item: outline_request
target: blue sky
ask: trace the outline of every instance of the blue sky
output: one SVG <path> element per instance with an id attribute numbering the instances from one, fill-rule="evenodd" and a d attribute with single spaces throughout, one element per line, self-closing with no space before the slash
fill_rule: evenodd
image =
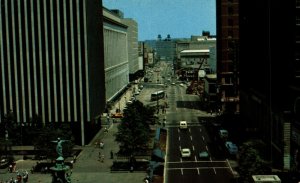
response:
<path id="1" fill-rule="evenodd" d="M 211 35 L 216 35 L 216 7 L 215 0 L 103 0 L 103 6 L 109 9 L 119 9 L 124 13 L 124 17 L 134 19 L 138 24 L 138 40 L 141 41 L 153 39 L 157 38 L 158 34 L 161 34 L 162 38 L 166 38 L 169 33 L 172 38 L 190 38 L 191 35 L 201 35 L 203 31 L 210 31 Z"/>

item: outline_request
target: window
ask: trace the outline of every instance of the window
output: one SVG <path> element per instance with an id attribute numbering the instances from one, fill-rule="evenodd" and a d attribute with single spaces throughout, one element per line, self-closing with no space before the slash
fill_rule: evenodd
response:
<path id="1" fill-rule="evenodd" d="M 233 7 L 229 6 L 231 7 L 228 7 L 228 13 L 229 15 L 233 15 L 234 12 Z"/>
<path id="2" fill-rule="evenodd" d="M 229 17 L 228 22 L 228 26 L 233 26 L 233 19 L 230 19 Z"/>
<path id="3" fill-rule="evenodd" d="M 300 16 L 296 16 L 296 25 L 300 25 Z"/>

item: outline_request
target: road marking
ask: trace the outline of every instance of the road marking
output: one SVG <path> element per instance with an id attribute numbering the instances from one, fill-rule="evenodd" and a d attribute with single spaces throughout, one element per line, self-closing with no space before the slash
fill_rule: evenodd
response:
<path id="1" fill-rule="evenodd" d="M 193 147 L 193 151 L 195 151 L 195 148 L 193 144 L 192 149 Z"/>
<path id="2" fill-rule="evenodd" d="M 186 163 L 196 163 L 193 161 L 186 161 L 182 162 L 181 160 L 181 162 L 177 161 L 175 162 L 166 162 L 169 164 L 173 164 Z M 215 163 L 213 162 L 218 163 L 225 163 L 228 161 L 197 161 L 198 163 L 201 162 L 206 162 Z"/>
<path id="3" fill-rule="evenodd" d="M 183 170 L 186 169 L 187 170 L 200 169 L 198 170 L 203 169 L 214 169 L 214 171 L 216 175 L 216 170 L 215 169 L 231 169 L 228 167 L 192 167 L 190 168 L 165 168 L 168 170 Z"/>
<path id="4" fill-rule="evenodd" d="M 195 156 L 195 162 L 197 162 L 197 156 Z"/>
<path id="5" fill-rule="evenodd" d="M 179 142 L 180 140 L 180 135 L 178 138 Z"/>
<path id="6" fill-rule="evenodd" d="M 191 142 L 193 140 L 192 136 L 190 136 Z"/>
<path id="7" fill-rule="evenodd" d="M 198 175 L 200 175 L 200 171 L 198 167 L 197 169 Z"/>
<path id="8" fill-rule="evenodd" d="M 201 127 L 200 129 L 199 129 L 201 133 L 202 131 Z"/>
<path id="9" fill-rule="evenodd" d="M 191 129 L 189 127 L 189 131 L 191 134 Z"/>
<path id="10" fill-rule="evenodd" d="M 226 160 L 228 165 L 233 175 L 234 173 L 234 172 L 231 166 L 229 161 L 228 160 L 227 158 Z"/>
<path id="11" fill-rule="evenodd" d="M 206 149 L 208 152 L 208 146 L 206 144 Z"/>
<path id="12" fill-rule="evenodd" d="M 181 173 L 183 176 L 183 168 L 181 168 Z"/>
<path id="13" fill-rule="evenodd" d="M 203 135 L 202 138 L 204 142 L 205 140 L 204 136 Z"/>

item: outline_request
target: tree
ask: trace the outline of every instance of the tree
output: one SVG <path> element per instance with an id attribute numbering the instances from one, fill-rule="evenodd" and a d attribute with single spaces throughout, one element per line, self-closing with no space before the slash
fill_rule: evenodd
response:
<path id="1" fill-rule="evenodd" d="M 240 149 L 238 164 L 239 163 L 238 173 L 239 172 L 241 179 L 246 182 L 250 182 L 252 175 L 266 174 L 271 172 L 269 172 L 270 163 L 265 160 L 261 158 L 262 154 L 262 150 L 265 146 L 263 142 L 258 140 L 254 140 L 243 143 L 243 144 Z"/>
<path id="2" fill-rule="evenodd" d="M 120 145 L 120 153 L 124 155 L 133 155 L 138 152 L 142 151 L 148 148 L 148 143 L 150 139 L 150 132 L 149 123 L 150 123 L 149 119 L 153 119 L 154 114 L 154 110 L 152 108 L 146 107 L 139 101 L 134 101 L 124 112 L 124 116 L 121 123 L 118 127 L 118 131 L 116 135 L 116 140 Z"/>

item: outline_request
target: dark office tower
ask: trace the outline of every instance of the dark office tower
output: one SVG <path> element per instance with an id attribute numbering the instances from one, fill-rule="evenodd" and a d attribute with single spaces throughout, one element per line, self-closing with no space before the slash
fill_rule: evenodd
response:
<path id="1" fill-rule="evenodd" d="M 0 104 L 1 116 L 12 110 L 17 123 L 24 123 L 30 125 L 30 119 L 36 115 L 40 117 L 43 124 L 54 123 L 70 123 L 76 132 L 77 143 L 85 144 L 85 138 L 90 138 L 92 131 L 97 128 L 92 126 L 94 120 L 104 109 L 104 95 L 103 36 L 102 13 L 102 2 L 94 0 L 0 0 Z M 84 132 L 89 130 L 89 134 Z"/>
<path id="2" fill-rule="evenodd" d="M 240 110 L 239 105 L 239 61 L 240 63 L 239 54 L 239 0 L 217 0 L 216 6 L 217 8 L 217 77 L 219 88 L 219 98 L 220 104 L 219 109 L 225 114 L 238 114 Z"/>
<path id="3" fill-rule="evenodd" d="M 300 144 L 300 133 L 299 126 L 300 122 L 299 115 L 299 110 L 295 110 L 295 104 L 300 95 L 300 90 L 299 37 L 299 18 L 300 0 L 294 0 L 287 1 L 283 0 L 254 0 L 252 1 L 240 1 L 240 58 L 241 62 L 240 66 L 241 100 L 241 116 L 246 125 L 247 132 L 251 132 L 251 137 L 262 139 L 268 147 L 264 152 L 265 157 L 269 159 L 272 163 L 273 167 L 284 170 L 290 170 L 295 164 L 297 157 L 295 153 Z"/>

